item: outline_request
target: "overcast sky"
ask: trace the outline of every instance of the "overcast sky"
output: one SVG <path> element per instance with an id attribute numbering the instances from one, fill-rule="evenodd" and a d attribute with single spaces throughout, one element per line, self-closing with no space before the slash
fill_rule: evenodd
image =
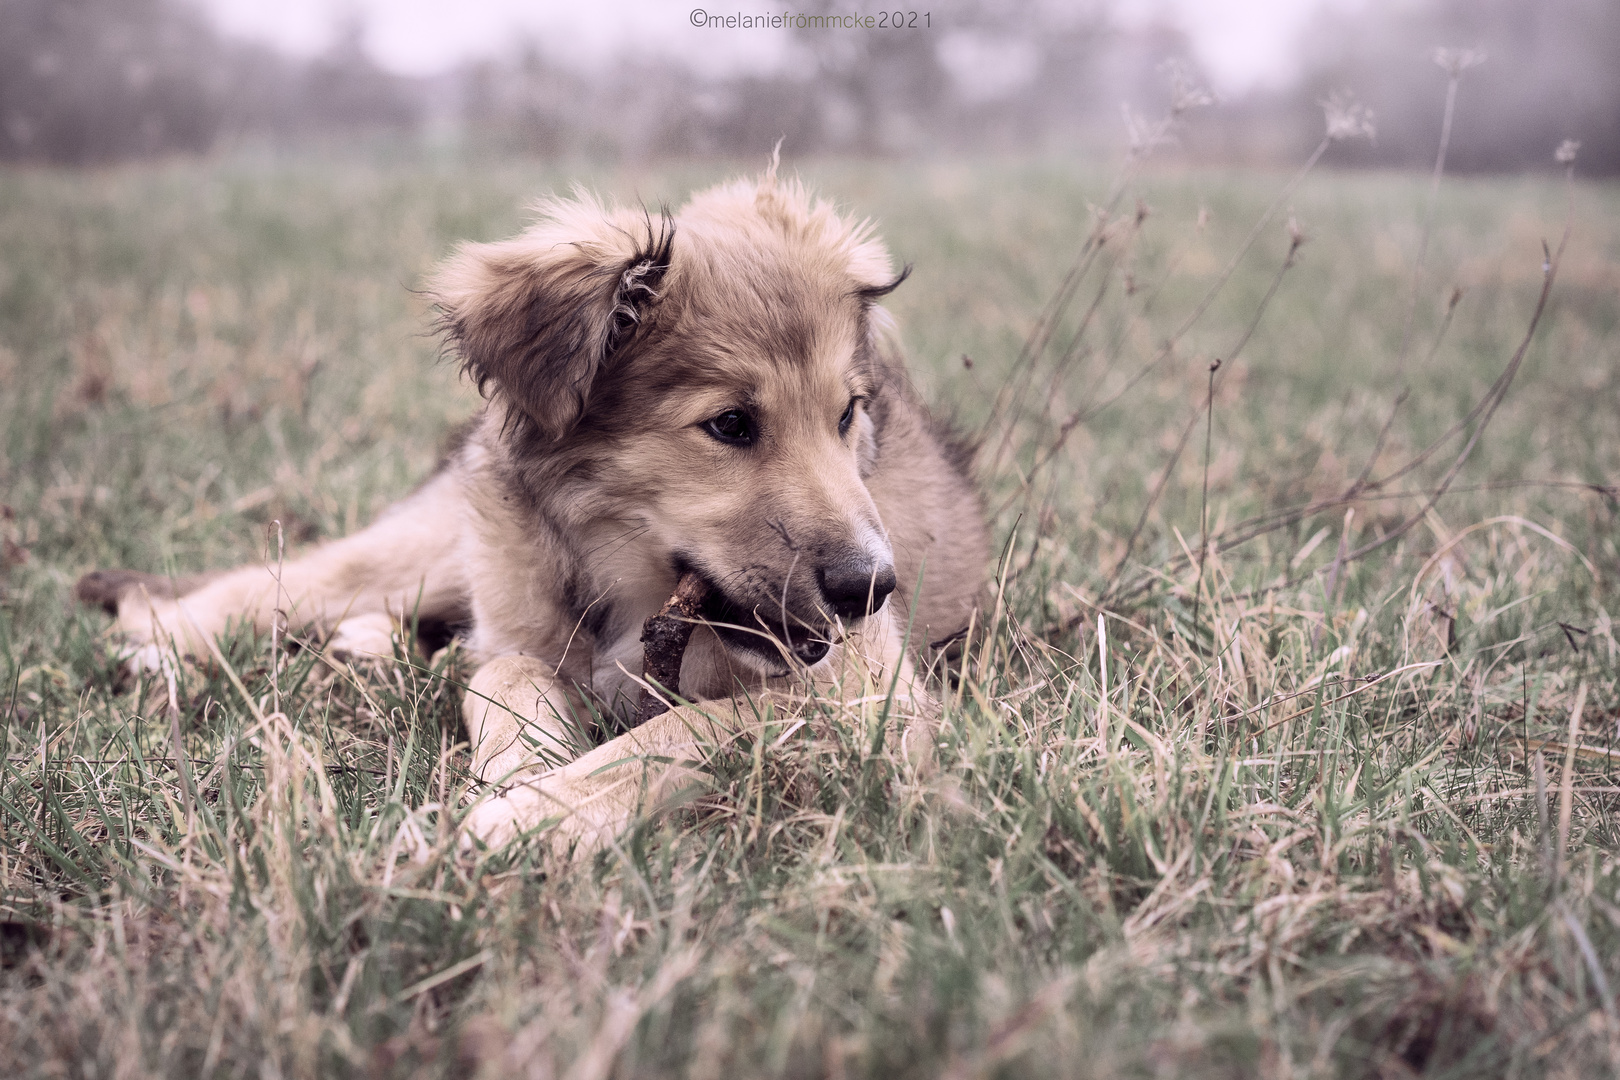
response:
<path id="1" fill-rule="evenodd" d="M 710 73 L 769 68 L 780 61 L 787 40 L 786 31 L 699 30 L 687 22 L 693 7 L 700 2 L 716 13 L 793 11 L 791 2 L 767 3 L 756 0 L 583 0 L 221 0 L 195 0 L 232 34 L 270 41 L 292 52 L 310 55 L 330 44 L 334 29 L 345 17 L 364 19 L 367 50 L 384 66 L 403 73 L 430 75 L 465 59 L 497 52 L 522 36 L 534 37 L 550 55 L 586 67 L 624 48 L 675 55 Z M 1178 23 L 1191 34 L 1198 57 L 1207 66 L 1219 92 L 1230 95 L 1261 85 L 1277 85 L 1294 75 L 1292 42 L 1311 14 L 1324 0 L 1115 0 L 1121 19 L 1137 25 L 1159 16 Z M 1360 0 L 1325 0 L 1342 7 Z M 858 0 L 849 10 L 869 13 Z"/>

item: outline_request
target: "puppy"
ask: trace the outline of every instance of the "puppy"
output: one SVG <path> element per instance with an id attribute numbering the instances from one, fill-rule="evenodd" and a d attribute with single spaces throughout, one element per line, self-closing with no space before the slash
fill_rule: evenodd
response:
<path id="1" fill-rule="evenodd" d="M 988 560 L 987 534 L 964 448 L 916 400 L 878 302 L 904 279 L 867 225 L 844 217 L 771 169 L 758 180 L 733 182 L 696 195 L 674 216 L 607 207 L 587 197 L 546 203 L 535 226 L 505 242 L 463 245 L 430 281 L 447 343 L 487 400 L 439 472 L 365 529 L 275 568 L 252 564 L 211 578 L 179 581 L 125 572 L 97 572 L 80 581 L 79 596 L 112 609 L 139 666 L 156 667 L 170 651 L 205 659 L 229 624 L 268 630 L 279 609 L 295 632 L 327 634 L 331 649 L 389 655 L 401 619 L 457 625 L 477 666 L 463 703 L 475 774 L 492 787 L 466 819 L 470 834 L 491 845 L 545 827 L 558 850 L 593 850 L 677 787 L 701 778 L 704 757 L 767 701 L 790 709 L 806 694 L 897 693 L 922 700 L 916 661 L 929 644 L 959 640 L 970 624 Z M 689 701 L 581 755 L 578 718 L 593 712 L 629 719 L 642 688 L 642 628 L 684 577 L 699 584 L 699 622 L 679 662 L 680 695 Z"/>

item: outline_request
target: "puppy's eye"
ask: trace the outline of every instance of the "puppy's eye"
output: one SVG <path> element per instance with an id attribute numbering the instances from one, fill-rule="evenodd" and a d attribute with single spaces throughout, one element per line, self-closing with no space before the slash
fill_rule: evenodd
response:
<path id="1" fill-rule="evenodd" d="M 757 440 L 757 430 L 753 419 L 748 413 L 741 410 L 732 409 L 724 412 L 706 421 L 701 425 L 707 433 L 723 443 L 742 446 L 752 445 Z"/>
<path id="2" fill-rule="evenodd" d="M 838 423 L 838 428 L 840 436 L 847 434 L 855 416 L 856 406 L 860 399 L 852 396 Z"/>

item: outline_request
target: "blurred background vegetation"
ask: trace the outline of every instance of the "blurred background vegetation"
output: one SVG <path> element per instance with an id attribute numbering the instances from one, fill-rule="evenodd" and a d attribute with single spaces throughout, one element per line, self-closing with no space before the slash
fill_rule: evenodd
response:
<path id="1" fill-rule="evenodd" d="M 1157 117 L 1171 94 L 1162 68 L 1173 61 L 1204 85 L 1195 49 L 1169 7 L 1145 19 L 1123 19 L 1114 0 L 1061 4 L 1032 0 L 937 0 L 928 6 L 928 32 L 794 30 L 778 64 L 728 72 L 687 62 L 679 53 L 627 47 L 608 59 L 584 59 L 559 35 L 518 32 L 486 54 L 431 75 L 398 74 L 371 58 L 364 9 L 334 4 L 328 45 L 313 56 L 227 35 L 212 17 L 227 0 L 0 0 L 0 160 L 82 165 L 251 145 L 347 140 L 359 134 L 437 151 L 528 154 L 556 161 L 633 162 L 758 154 L 781 137 L 790 156 L 1102 151 L 1120 142 L 1121 112 Z M 1336 147 L 1332 162 L 1362 166 L 1427 166 L 1438 140 L 1446 75 L 1428 56 L 1435 45 L 1474 49 L 1487 56 L 1457 111 L 1448 170 L 1477 172 L 1551 168 L 1551 151 L 1565 138 L 1581 140 L 1584 174 L 1620 173 L 1620 6 L 1612 0 L 1337 0 L 1303 23 L 1281 85 L 1257 85 L 1220 101 L 1170 150 L 1206 164 L 1265 166 L 1299 161 L 1321 137 L 1320 101 L 1336 90 L 1356 93 L 1376 113 L 1377 140 Z M 660 15 L 678 33 L 688 12 L 672 8 Z M 797 4 L 793 12 L 834 11 L 833 2 Z"/>

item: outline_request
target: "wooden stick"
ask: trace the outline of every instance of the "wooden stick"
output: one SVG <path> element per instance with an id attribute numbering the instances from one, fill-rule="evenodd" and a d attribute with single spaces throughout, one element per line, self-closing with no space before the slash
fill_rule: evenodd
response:
<path id="1" fill-rule="evenodd" d="M 708 585 L 696 573 L 688 572 L 681 576 L 674 592 L 657 613 L 645 621 L 640 639 L 643 644 L 643 677 L 659 686 L 671 697 L 680 695 L 679 677 L 682 661 L 694 627 L 700 618 L 700 608 L 708 592 Z M 662 696 L 654 694 L 643 688 L 634 721 L 637 726 L 666 711 L 669 707 Z"/>

